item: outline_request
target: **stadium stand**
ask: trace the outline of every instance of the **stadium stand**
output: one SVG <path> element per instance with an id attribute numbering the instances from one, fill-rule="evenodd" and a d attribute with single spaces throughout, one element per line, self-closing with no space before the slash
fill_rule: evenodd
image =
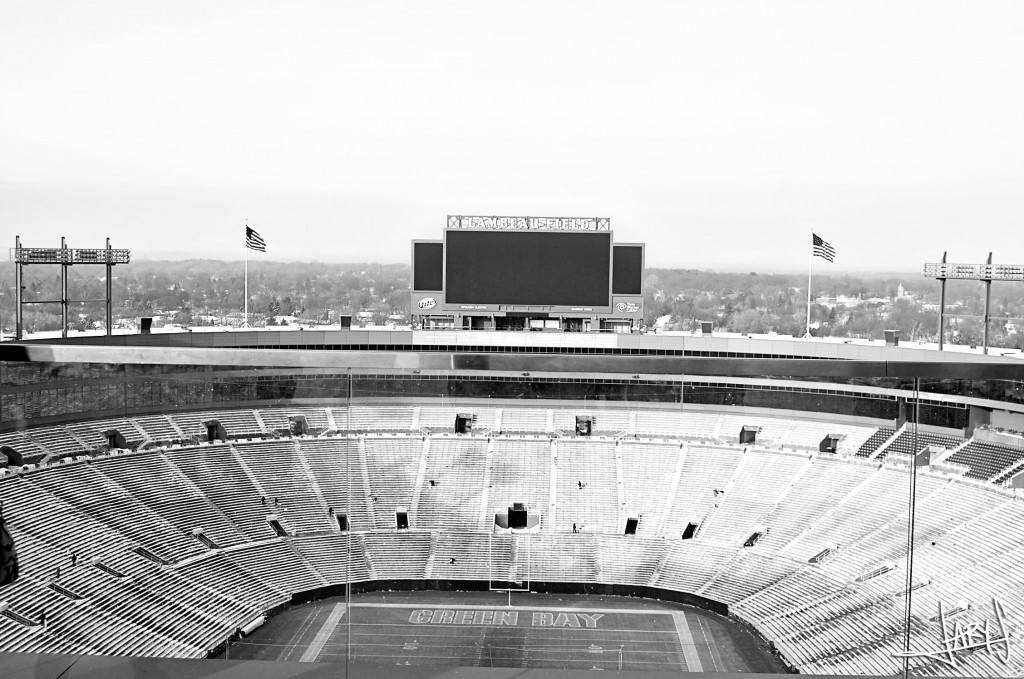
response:
<path id="1" fill-rule="evenodd" d="M 896 429 L 888 427 L 879 427 L 875 433 L 871 434 L 869 438 L 862 443 L 857 450 L 856 456 L 865 458 L 869 457 L 896 433 Z"/>
<path id="2" fill-rule="evenodd" d="M 889 455 L 897 455 L 910 456 L 920 451 L 926 446 L 934 446 L 946 449 L 953 449 L 963 443 L 963 438 L 925 433 L 921 432 L 915 433 L 909 429 L 904 429 L 886 446 L 879 451 L 874 459 L 883 460 Z"/>
<path id="3" fill-rule="evenodd" d="M 901 649 L 909 467 L 902 458 L 906 433 L 853 427 L 843 431 L 814 421 L 801 431 L 801 421 L 699 415 L 695 418 L 601 417 L 660 439 L 558 436 L 573 410 L 495 408 L 493 424 L 537 427 L 517 435 L 474 436 L 365 433 L 178 446 L 68 460 L 0 478 L 5 514 L 25 566 L 22 580 L 0 593 L 0 648 L 6 650 L 202 657 L 245 622 L 302 594 L 350 582 L 418 580 L 591 583 L 655 587 L 709 597 L 759 629 L 804 673 L 894 674 L 902 665 L 890 654 Z M 914 624 L 922 635 L 938 634 L 934 615 L 939 601 L 970 603 L 969 619 L 981 620 L 992 596 L 1017 605 L 1024 576 L 1019 538 L 1024 512 L 1013 492 L 984 481 L 1014 462 L 988 469 L 965 457 L 973 472 L 968 479 L 926 467 L 918 470 L 917 554 Z M 401 415 L 399 432 L 446 418 L 457 410 L 360 407 L 350 410 L 357 433 L 375 416 Z M 538 533 L 495 534 L 489 521 L 518 501 L 543 518 Z M 997 667 L 985 654 L 971 654 L 956 673 L 1004 674 L 1024 671 L 1024 658 Z M 293 411 L 283 409 L 221 418 L 228 423 L 259 422 L 274 436 Z M 150 417 L 129 419 L 141 442 L 174 432 L 171 420 Z M 845 433 L 851 457 L 819 453 L 811 447 L 822 432 Z M 762 427 L 756 446 L 738 446 L 730 428 L 741 422 Z M 333 428 L 328 410 L 312 408 L 301 413 L 325 433 Z M 340 534 L 326 508 L 347 514 L 353 531 Z M 937 662 L 920 666 L 922 674 L 950 675 L 949 669 Z M 408 510 L 410 530 L 396 530 L 395 510 Z M 292 535 L 276 536 L 267 515 L 276 515 Z M 640 517 L 637 535 L 621 535 L 628 516 Z M 864 459 L 890 438 L 889 456 Z M 1006 606 L 1011 624 L 1024 625 L 1015 605 Z M 742 546 L 753 530 L 765 532 L 752 548 Z M 690 539 L 679 539 L 690 522 L 700 527 Z M 46 428 L 45 440 L 65 431 L 71 426 Z M 826 549 L 834 550 L 818 564 L 810 561 Z M 948 448 L 958 442 L 948 437 L 934 440 Z M 47 629 L 35 623 L 45 608 Z M 105 423 L 80 427 L 95 434 Z"/>
<path id="4" fill-rule="evenodd" d="M 443 437 L 433 438 L 429 447 L 418 490 L 417 501 L 411 506 L 417 519 L 416 526 L 421 529 L 441 529 L 473 531 L 486 529 L 485 518 L 489 445 L 485 438 Z"/>
<path id="5" fill-rule="evenodd" d="M 413 420 L 415 410 L 414 406 L 358 406 L 349 408 L 345 423 L 336 419 L 338 426 L 353 431 L 373 432 L 378 431 L 414 431 Z"/>
<path id="6" fill-rule="evenodd" d="M 678 591 L 696 592 L 706 585 L 713 575 L 737 553 L 737 548 L 704 543 L 692 538 L 691 540 L 666 542 L 666 552 L 661 564 L 656 571 L 651 581 L 652 586 Z"/>
<path id="7" fill-rule="evenodd" d="M 291 539 L 290 543 L 294 550 L 330 584 L 339 585 L 347 582 L 365 582 L 377 578 L 370 561 L 365 545 L 365 536 L 350 534 L 327 534 L 315 536 L 304 536 Z"/>
<path id="8" fill-rule="evenodd" d="M 672 483 L 676 490 L 675 495 L 670 495 L 666 507 L 667 518 L 664 524 L 664 533 L 671 535 L 682 535 L 688 523 L 703 524 L 710 511 L 714 509 L 725 488 L 738 466 L 745 451 L 736 447 L 691 445 L 683 448 L 683 466 Z"/>
<path id="9" fill-rule="evenodd" d="M 807 455 L 778 454 L 749 449 L 741 460 L 733 479 L 724 488 L 717 506 L 704 522 L 701 529 L 701 538 L 728 543 L 742 544 L 762 523 L 788 491 L 794 481 L 812 463 Z"/>
<path id="10" fill-rule="evenodd" d="M 193 438 L 199 441 L 206 441 L 208 431 L 205 422 L 216 421 L 222 425 L 229 438 L 258 437 L 263 435 L 264 431 L 256 417 L 255 410 L 227 410 L 223 411 L 179 412 L 169 415 L 178 429 L 182 431 L 186 438 Z"/>
<path id="11" fill-rule="evenodd" d="M 301 416 L 305 418 L 309 429 L 308 433 L 313 436 L 318 436 L 336 427 L 332 425 L 326 408 L 310 408 L 297 407 L 291 408 L 258 409 L 257 415 L 262 423 L 265 433 L 275 432 L 288 433 L 290 429 L 290 416 Z"/>
<path id="12" fill-rule="evenodd" d="M 987 480 L 1000 477 L 1003 470 L 1015 465 L 1024 458 L 1024 450 L 998 444 L 971 440 L 947 459 L 949 462 L 970 466 L 967 476 L 982 480 Z"/>
<path id="13" fill-rule="evenodd" d="M 263 610 L 267 610 L 290 601 L 290 593 L 259 577 L 242 566 L 226 552 L 213 552 L 203 557 L 183 563 L 175 568 L 178 572 L 192 580 L 204 583 L 213 589 L 239 601 L 246 601 Z"/>
<path id="14" fill-rule="evenodd" d="M 732 604 L 774 584 L 793 572 L 799 565 L 782 559 L 776 559 L 747 551 L 739 551 L 731 560 L 724 564 L 720 568 L 697 593 L 728 604 Z"/>
<path id="15" fill-rule="evenodd" d="M 95 446 L 74 436 L 67 427 L 60 426 L 32 429 L 30 435 L 41 447 L 45 448 L 48 454 L 44 459 L 48 461 L 55 459 L 89 453 L 100 447 L 105 447 L 105 442 L 98 443 L 93 439 Z"/>
<path id="16" fill-rule="evenodd" d="M 722 417 L 716 414 L 694 413 L 670 413 L 655 411 L 642 411 L 636 411 L 634 432 L 638 436 L 644 436 L 668 438 L 680 438 L 684 437 L 702 440 L 717 439 Z"/>
<path id="17" fill-rule="evenodd" d="M 526 408 L 507 408 L 500 411 L 500 432 L 505 433 L 552 433 L 554 423 L 551 411 L 542 409 Z"/>
<path id="18" fill-rule="evenodd" d="M 556 479 L 555 505 L 559 508 L 553 530 L 571 532 L 574 523 L 579 531 L 611 533 L 616 533 L 625 517 L 621 516 L 620 487 L 615 443 L 607 439 L 582 440 L 562 439 L 555 442 L 555 468 L 552 472 Z"/>
<path id="19" fill-rule="evenodd" d="M 95 447 L 99 449 L 107 449 L 109 442 L 104 433 L 110 431 L 117 431 L 124 439 L 124 448 L 136 449 L 149 438 L 136 424 L 135 420 L 131 418 L 124 418 L 80 423 L 68 425 L 68 429 L 80 439 L 94 442 Z"/>
<path id="20" fill-rule="evenodd" d="M 479 434 L 484 433 L 494 429 L 496 413 L 494 408 L 482 408 L 474 406 L 445 408 L 425 406 L 418 409 L 418 420 L 416 428 L 428 431 L 448 433 L 452 432 L 456 416 L 462 413 L 467 413 L 474 416 L 473 432 Z"/>
<path id="21" fill-rule="evenodd" d="M 553 410 L 554 427 L 557 432 L 571 434 L 575 428 L 577 415 L 590 415 L 593 419 L 593 434 L 616 436 L 634 433 L 630 430 L 631 412 L 623 410 L 595 410 L 584 404 L 579 408 L 561 408 Z"/>
<path id="22" fill-rule="evenodd" d="M 643 538 L 638 536 L 631 539 L 620 539 L 621 536 L 599 535 L 597 550 L 599 561 L 599 571 L 606 582 L 644 586 L 648 585 L 665 558 L 665 541 Z"/>
<path id="23" fill-rule="evenodd" d="M 254 485 L 255 477 L 250 469 L 242 467 L 242 462 L 227 445 L 202 445 L 194 447 L 169 449 L 165 451 L 167 459 L 194 484 L 249 538 L 256 540 L 272 537 L 275 533 L 267 521 L 267 516 L 273 513 L 273 500 L 264 491 Z M 268 502 L 262 503 L 264 497 Z"/>
<path id="24" fill-rule="evenodd" d="M 550 512 L 554 499 L 551 494 L 552 462 L 552 441 L 512 437 L 494 439 L 488 487 L 488 507 L 485 521 L 492 521 L 495 514 L 503 514 L 516 502 L 524 503 L 530 515 L 539 516 L 541 529 L 550 527 Z M 531 483 L 523 484 L 523 478 L 531 478 Z"/>
<path id="25" fill-rule="evenodd" d="M 241 568 L 257 577 L 260 581 L 288 593 L 314 590 L 329 585 L 328 581 L 303 557 L 291 548 L 289 544 L 278 539 L 229 550 L 224 552 L 227 557 Z"/>
<path id="26" fill-rule="evenodd" d="M 99 459 L 95 461 L 94 468 L 128 491 L 151 511 L 170 523 L 185 535 L 199 529 L 218 546 L 227 547 L 245 542 L 246 538 L 234 523 L 211 502 L 209 497 L 184 474 L 174 466 L 162 452 L 153 451 L 125 457 Z"/>
<path id="27" fill-rule="evenodd" d="M 681 446 L 677 443 L 662 443 L 622 441 L 618 445 L 618 454 L 621 458 L 624 504 L 623 509 L 626 516 L 638 518 L 637 535 L 646 536 L 655 534 L 662 523 L 664 516 L 665 502 L 681 457 Z"/>
<path id="28" fill-rule="evenodd" d="M 516 558 L 512 563 L 521 577 L 524 570 L 530 573 L 531 581 L 564 582 L 599 582 L 599 566 L 597 553 L 598 543 L 597 535 L 591 534 L 576 534 L 536 533 L 517 537 Z"/>
<path id="29" fill-rule="evenodd" d="M 328 514 L 328 506 L 323 497 L 317 478 L 298 453 L 298 443 L 290 439 L 274 441 L 233 442 L 231 448 L 237 453 L 239 460 L 255 476 L 254 485 L 258 483 L 261 491 L 260 496 L 268 499 L 268 509 L 285 521 L 289 528 L 299 533 L 328 531 L 335 528 Z"/>
<path id="30" fill-rule="evenodd" d="M 434 531 L 431 535 L 431 553 L 427 567 L 428 577 L 446 580 L 505 580 L 513 563 L 512 558 L 512 540 L 507 537 L 496 536 L 491 532 L 465 532 L 453 533 Z"/>
<path id="31" fill-rule="evenodd" d="M 367 530 L 374 526 L 373 511 L 369 482 L 367 477 L 365 460 L 359 454 L 360 448 L 358 439 L 342 436 L 333 436 L 328 438 L 312 439 L 306 438 L 298 439 L 298 455 L 308 467 L 327 506 L 327 511 L 334 510 L 336 517 L 344 512 L 351 530 Z"/>
<path id="32" fill-rule="evenodd" d="M 754 547 L 759 550 L 777 551 L 792 540 L 818 517 L 834 506 L 876 470 L 874 466 L 850 464 L 820 455 L 805 473 L 796 479 L 789 491 L 763 523 L 773 529 Z M 818 547 L 824 550 L 825 544 L 819 543 Z"/>
<path id="33" fill-rule="evenodd" d="M 373 570 L 378 578 L 385 580 L 413 580 L 426 578 L 426 570 L 431 554 L 432 534 L 425 531 L 409 531 L 400 535 L 395 533 L 368 533 L 363 536 L 367 555 L 372 555 Z"/>
<path id="34" fill-rule="evenodd" d="M 47 455 L 48 451 L 38 443 L 21 432 L 13 432 L 0 435 L 0 445 L 9 447 L 13 449 L 21 455 L 25 464 L 31 464 L 42 461 Z"/>
<path id="35" fill-rule="evenodd" d="M 26 481 L 40 486 L 85 514 L 103 523 L 126 538 L 144 547 L 159 558 L 169 562 L 176 562 L 203 552 L 202 545 L 153 512 L 131 494 L 98 471 L 90 464 L 74 464 L 56 468 L 45 474 L 36 474 L 28 477 Z"/>
<path id="36" fill-rule="evenodd" d="M 168 444 L 186 439 L 185 435 L 167 415 L 157 415 L 153 416 L 142 416 L 131 419 L 143 433 L 146 440 L 158 444 Z"/>
<path id="37" fill-rule="evenodd" d="M 827 422 L 808 422 L 792 422 L 787 432 L 780 443 L 783 447 L 817 451 L 823 438 L 828 435 L 837 435 L 841 437 L 836 453 L 840 455 L 856 455 L 862 445 L 866 443 L 877 431 L 873 428 L 847 425 L 839 425 Z"/>
<path id="38" fill-rule="evenodd" d="M 359 439 L 361 450 L 360 457 L 366 461 L 375 529 L 392 529 L 396 527 L 395 514 L 399 508 L 407 509 L 413 505 L 414 493 L 422 479 L 420 469 L 429 440 L 417 437 L 399 438 L 366 436 Z M 415 528 L 415 517 L 410 526 Z"/>

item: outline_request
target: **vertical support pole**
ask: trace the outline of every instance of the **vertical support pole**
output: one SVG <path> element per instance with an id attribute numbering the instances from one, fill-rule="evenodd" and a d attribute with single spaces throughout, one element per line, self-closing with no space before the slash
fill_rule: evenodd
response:
<path id="1" fill-rule="evenodd" d="M 16 279 L 15 283 L 16 293 L 16 313 L 15 338 L 18 342 L 23 339 L 23 316 L 22 312 L 23 302 L 23 281 L 22 268 L 23 264 L 19 254 L 16 258 Z M 16 243 L 15 247 L 16 253 L 21 249 L 20 236 L 16 236 Z"/>
<path id="2" fill-rule="evenodd" d="M 112 258 L 110 239 L 109 236 L 106 240 L 106 335 L 111 337 L 112 333 Z"/>
<path id="3" fill-rule="evenodd" d="M 983 332 L 983 354 L 988 354 L 989 334 L 990 310 L 990 302 L 992 278 L 984 278 L 985 290 L 984 323 Z M 992 262 L 992 252 L 989 252 L 986 264 L 991 266 Z"/>
<path id="4" fill-rule="evenodd" d="M 62 235 L 61 246 L 61 299 L 62 321 L 62 337 L 67 339 L 68 333 L 68 303 L 67 272 L 68 267 L 66 239 Z"/>
<path id="5" fill-rule="evenodd" d="M 939 278 L 940 286 L 940 303 L 938 347 L 939 352 L 943 350 L 944 342 L 944 326 L 946 290 L 946 283 L 947 281 L 945 277 Z M 942 262 L 944 265 L 947 261 L 947 256 L 948 252 L 944 252 L 942 258 Z"/>
<path id="6" fill-rule="evenodd" d="M 912 633 L 911 623 L 912 619 L 913 572 L 916 508 L 916 485 L 917 453 L 920 452 L 918 435 L 920 415 L 920 378 L 915 377 L 913 391 L 914 405 L 912 429 L 913 440 L 910 467 L 910 482 L 908 504 L 907 544 L 907 561 L 905 587 L 904 638 L 903 678 L 909 679 L 910 673 L 909 665 Z"/>
<path id="7" fill-rule="evenodd" d="M 810 338 L 811 336 L 810 330 L 811 312 L 811 276 L 813 261 L 813 244 L 809 257 L 808 278 L 807 301 L 807 308 L 805 332 L 804 338 Z M 812 244 L 813 242 L 813 233 L 812 235 Z"/>
<path id="8" fill-rule="evenodd" d="M 349 678 L 349 667 L 352 656 L 352 621 L 351 586 L 352 536 L 350 531 L 346 544 L 346 566 L 345 589 L 346 622 L 345 661 L 345 679 Z M 353 370 L 348 368 L 348 390 L 346 408 L 346 440 L 348 444 L 346 455 L 346 478 L 351 479 L 351 458 L 353 454 L 353 447 L 358 454 L 358 441 L 350 436 L 351 430 L 351 419 L 353 388 Z M 348 518 L 352 516 L 351 480 L 346 483 L 346 510 Z"/>

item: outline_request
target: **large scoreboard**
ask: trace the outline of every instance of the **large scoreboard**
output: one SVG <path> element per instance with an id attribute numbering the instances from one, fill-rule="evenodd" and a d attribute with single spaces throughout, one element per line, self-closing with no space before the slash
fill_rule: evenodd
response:
<path id="1" fill-rule="evenodd" d="M 545 321 L 545 327 L 580 329 L 636 327 L 643 316 L 642 289 L 644 250 L 643 244 L 616 244 L 607 218 L 491 218 L 450 216 L 443 240 L 413 241 L 412 312 L 424 321 L 449 319 L 454 327 L 501 327 L 508 324 L 496 319 L 511 317 Z"/>

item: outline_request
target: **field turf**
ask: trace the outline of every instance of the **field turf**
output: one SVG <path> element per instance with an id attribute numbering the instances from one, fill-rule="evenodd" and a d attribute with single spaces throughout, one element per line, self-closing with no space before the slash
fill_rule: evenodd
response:
<path id="1" fill-rule="evenodd" d="M 351 662 L 419 666 L 464 666 L 546 669 L 619 670 L 643 670 L 780 673 L 786 671 L 758 637 L 727 618 L 695 608 L 658 601 L 618 597 L 512 593 L 510 604 L 506 594 L 487 592 L 392 592 L 354 595 L 347 607 L 340 597 L 296 606 L 276 615 L 250 637 L 232 644 L 226 655 L 233 659 L 322 662 L 344 662 L 346 648 L 351 646 Z"/>

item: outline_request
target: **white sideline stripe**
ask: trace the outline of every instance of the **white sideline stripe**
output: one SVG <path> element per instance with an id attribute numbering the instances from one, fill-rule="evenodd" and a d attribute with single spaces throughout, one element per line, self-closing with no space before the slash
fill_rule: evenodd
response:
<path id="1" fill-rule="evenodd" d="M 298 662 L 315 662 L 321 652 L 346 611 L 346 604 L 339 602 L 334 608 L 316 635 L 313 641 L 300 658 Z"/>
<path id="2" fill-rule="evenodd" d="M 689 672 L 703 672 L 703 670 L 684 612 L 673 612 L 672 615 L 682 649 L 684 659 Z"/>
<path id="3" fill-rule="evenodd" d="M 413 610 L 440 609 L 475 610 L 501 610 L 524 611 L 555 611 L 581 613 L 602 613 L 607 614 L 616 613 L 659 615 L 676 614 L 672 611 L 665 610 L 582 607 L 512 606 L 498 604 L 494 605 L 478 605 L 438 604 L 432 603 L 426 605 L 375 603 L 352 604 L 351 608 L 393 608 Z"/>

